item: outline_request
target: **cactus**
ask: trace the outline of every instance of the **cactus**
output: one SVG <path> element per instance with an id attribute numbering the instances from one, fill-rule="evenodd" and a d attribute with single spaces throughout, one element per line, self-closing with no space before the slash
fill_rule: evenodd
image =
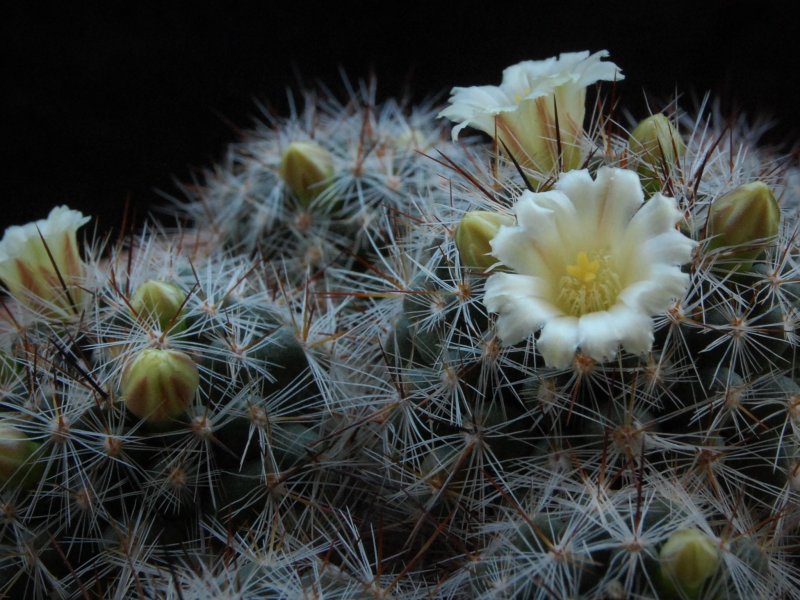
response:
<path id="1" fill-rule="evenodd" d="M 307 92 L 302 109 L 260 123 L 174 205 L 186 224 L 179 232 L 152 226 L 117 247 L 87 242 L 76 256 L 72 228 L 63 246 L 11 229 L 0 244 L 0 272 L 6 291 L 0 327 L 0 598 L 136 597 L 178 598 L 800 598 L 800 420 L 798 195 L 795 164 L 763 147 L 744 120 L 723 119 L 712 110 L 651 116 L 630 135 L 601 110 L 583 107 L 587 84 L 622 79 L 599 52 L 589 75 L 563 73 L 538 97 L 536 74 L 553 76 L 565 58 L 522 65 L 529 98 L 506 106 L 411 106 L 392 100 L 377 103 L 374 82 L 352 87 L 344 100 Z M 558 123 L 525 128 L 527 137 L 509 144 L 510 124 L 492 141 L 475 136 L 453 141 L 439 113 L 493 136 L 486 114 L 517 126 L 540 99 L 555 99 Z M 655 160 L 647 136 L 671 142 Z M 548 128 L 570 134 L 568 140 L 539 139 Z M 37 279 L 16 276 L 25 264 L 36 265 Z M 452 102 L 480 95 L 458 87 Z M 587 56 L 565 55 L 577 70 Z M 73 210 L 70 227 L 87 222 Z M 38 222 L 43 235 L 59 224 Z"/>

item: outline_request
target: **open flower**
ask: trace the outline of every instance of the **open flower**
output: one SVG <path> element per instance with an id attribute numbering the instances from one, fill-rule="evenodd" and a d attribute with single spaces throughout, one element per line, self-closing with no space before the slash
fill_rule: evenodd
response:
<path id="1" fill-rule="evenodd" d="M 600 168 L 594 181 L 586 170 L 574 171 L 561 175 L 553 190 L 541 193 L 524 192 L 515 205 L 517 225 L 501 227 L 491 243 L 493 255 L 516 273 L 495 273 L 486 281 L 484 302 L 489 311 L 498 313 L 497 332 L 503 344 L 514 344 L 541 328 L 538 347 L 547 365 L 563 368 L 571 364 L 576 349 L 599 361 L 614 358 L 620 344 L 633 354 L 650 351 L 653 340 L 652 315 L 662 313 L 674 299 L 684 296 L 689 277 L 679 267 L 689 260 L 695 243 L 674 228 L 682 216 L 674 199 L 657 194 L 643 205 L 643 192 L 637 173 L 622 169 Z"/>
<path id="2" fill-rule="evenodd" d="M 468 126 L 476 128 L 492 136 L 497 136 L 519 164 L 546 174 L 556 171 L 559 166 L 559 150 L 561 170 L 565 171 L 579 167 L 583 158 L 581 142 L 585 112 L 586 87 L 601 80 L 610 81 L 624 79 L 618 67 L 613 62 L 602 62 L 601 58 L 609 56 L 607 51 L 600 51 L 590 55 L 588 51 L 567 53 L 541 61 L 525 61 L 504 69 L 501 86 L 454 87 L 451 93 L 450 105 L 438 115 L 459 123 L 452 129 L 452 136 L 455 141 L 461 130 Z"/>
<path id="3" fill-rule="evenodd" d="M 47 218 L 21 226 L 8 227 L 0 243 L 0 277 L 10 293 L 19 301 L 35 309 L 50 315 L 64 316 L 80 302 L 82 291 L 77 285 L 84 274 L 84 264 L 80 257 L 76 239 L 76 231 L 91 219 L 63 205 L 52 209 Z"/>

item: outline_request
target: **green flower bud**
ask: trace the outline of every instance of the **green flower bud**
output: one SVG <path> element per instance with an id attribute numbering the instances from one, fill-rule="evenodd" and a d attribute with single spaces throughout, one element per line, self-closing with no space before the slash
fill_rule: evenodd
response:
<path id="1" fill-rule="evenodd" d="M 306 142 L 297 141 L 291 143 L 283 153 L 279 169 L 279 175 L 301 202 L 307 204 L 322 192 L 326 181 L 333 175 L 334 169 L 332 156 L 327 150 L 318 144 L 310 141 Z"/>
<path id="2" fill-rule="evenodd" d="M 736 265 L 743 270 L 750 267 L 753 260 L 768 246 L 773 243 L 780 226 L 781 215 L 779 206 L 770 188 L 762 182 L 757 181 L 739 187 L 716 199 L 710 207 L 707 224 L 708 251 L 724 247 L 723 257 L 736 260 Z"/>
<path id="3" fill-rule="evenodd" d="M 168 282 L 153 280 L 148 280 L 138 287 L 130 301 L 132 307 L 141 318 L 153 318 L 158 321 L 160 327 L 163 331 L 172 325 L 181 329 L 185 329 L 185 323 L 177 319 L 178 313 L 182 308 L 187 295 L 176 285 Z"/>
<path id="4" fill-rule="evenodd" d="M 199 385 L 199 374 L 197 366 L 191 358 L 183 353 L 175 350 L 145 349 L 138 353 L 127 365 L 123 371 L 121 379 L 121 389 L 126 406 L 130 412 L 150 423 L 159 424 L 168 422 L 184 412 L 193 398 Z"/>
<path id="5" fill-rule="evenodd" d="M 629 147 L 631 151 L 640 161 L 637 170 L 643 181 L 643 186 L 646 191 L 652 194 L 660 190 L 663 179 L 670 171 L 672 167 L 685 152 L 685 145 L 679 133 L 675 127 L 663 113 L 658 113 L 647 118 L 640 122 L 630 135 L 629 140 Z"/>
<path id="6" fill-rule="evenodd" d="M 673 164 L 685 151 L 685 144 L 676 128 L 663 113 L 658 113 L 641 121 L 631 133 L 629 139 L 629 146 L 632 152 L 643 162 L 657 168 L 664 163 Z"/>
<path id="7" fill-rule="evenodd" d="M 27 435 L 7 420 L 0 418 L 0 488 L 6 484 L 23 488 L 27 488 L 35 484 L 41 477 L 45 465 L 33 462 L 35 456 L 41 445 L 33 440 L 29 439 Z"/>
<path id="8" fill-rule="evenodd" d="M 485 270 L 497 262 L 497 259 L 490 255 L 491 249 L 490 242 L 497 233 L 502 225 L 513 226 L 514 220 L 512 216 L 486 211 L 470 211 L 463 216 L 456 230 L 455 237 L 455 242 L 459 252 L 462 265 L 476 269 Z"/>
<path id="9" fill-rule="evenodd" d="M 678 530 L 673 533 L 662 547 L 659 556 L 659 564 L 662 581 L 667 589 L 682 596 L 687 595 L 691 597 L 697 594 L 706 580 L 714 575 L 720 564 L 719 550 L 711 539 L 706 535 L 695 528 Z"/>

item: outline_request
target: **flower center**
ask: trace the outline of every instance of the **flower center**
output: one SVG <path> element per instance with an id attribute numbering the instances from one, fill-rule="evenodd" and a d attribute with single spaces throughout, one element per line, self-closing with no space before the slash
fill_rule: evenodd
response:
<path id="1" fill-rule="evenodd" d="M 609 257 L 599 252 L 592 252 L 580 251 L 577 255 L 575 263 L 566 267 L 566 274 L 562 275 L 559 282 L 558 304 L 568 314 L 576 316 L 609 309 L 615 302 L 622 287 L 618 273 L 614 269 Z"/>

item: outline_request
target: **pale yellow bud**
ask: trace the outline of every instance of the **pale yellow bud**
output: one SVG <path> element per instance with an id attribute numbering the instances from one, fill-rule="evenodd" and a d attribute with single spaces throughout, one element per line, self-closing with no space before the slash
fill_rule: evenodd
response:
<path id="1" fill-rule="evenodd" d="M 148 319 L 153 319 L 157 321 L 162 330 L 176 325 L 181 329 L 185 326 L 178 319 L 178 313 L 182 308 L 186 298 L 186 293 L 173 283 L 155 280 L 148 280 L 138 287 L 130 301 L 132 307 L 141 318 Z"/>
<path id="2" fill-rule="evenodd" d="M 476 269 L 485 270 L 497 262 L 497 259 L 490 255 L 491 251 L 490 243 L 502 225 L 511 226 L 514 222 L 514 217 L 487 211 L 470 211 L 463 216 L 456 230 L 455 237 L 455 242 L 458 249 L 462 265 Z"/>
<path id="3" fill-rule="evenodd" d="M 179 351 L 158 349 L 146 349 L 139 352 L 127 365 L 123 371 L 121 379 L 121 389 L 125 404 L 130 412 L 150 423 L 166 423 L 183 413 L 194 397 L 199 385 L 199 372 L 196 364 L 189 356 Z"/>
<path id="4" fill-rule="evenodd" d="M 630 135 L 629 146 L 631 152 L 639 161 L 637 171 L 642 178 L 644 189 L 652 194 L 660 190 L 661 183 L 670 172 L 673 166 L 685 152 L 685 144 L 676 128 L 664 114 L 658 113 L 647 118 L 640 122 Z"/>
<path id="5" fill-rule="evenodd" d="M 741 263 L 741 268 L 745 268 L 768 246 L 774 243 L 774 238 L 779 232 L 781 217 L 780 208 L 770 188 L 762 182 L 758 181 L 743 185 L 716 199 L 710 207 L 707 225 L 707 237 L 709 241 L 706 247 L 706 251 L 723 248 L 725 257 L 739 259 Z"/>
<path id="6" fill-rule="evenodd" d="M 290 144 L 283 153 L 278 174 L 292 192 L 302 203 L 307 204 L 323 191 L 327 182 L 333 174 L 334 170 L 333 159 L 330 152 L 317 143 L 309 141 L 295 141 Z"/>
<path id="7" fill-rule="evenodd" d="M 630 135 L 629 146 L 633 154 L 646 163 L 657 168 L 664 163 L 670 164 L 674 162 L 685 153 L 685 144 L 676 128 L 664 114 L 658 113 L 647 118 L 640 122 Z"/>
<path id="8" fill-rule="evenodd" d="M 714 575 L 720 564 L 720 555 L 717 547 L 709 536 L 694 528 L 677 530 L 671 535 L 661 549 L 659 556 L 660 573 L 666 586 L 673 586 L 685 594 L 691 596 L 697 593 L 705 581 Z"/>

